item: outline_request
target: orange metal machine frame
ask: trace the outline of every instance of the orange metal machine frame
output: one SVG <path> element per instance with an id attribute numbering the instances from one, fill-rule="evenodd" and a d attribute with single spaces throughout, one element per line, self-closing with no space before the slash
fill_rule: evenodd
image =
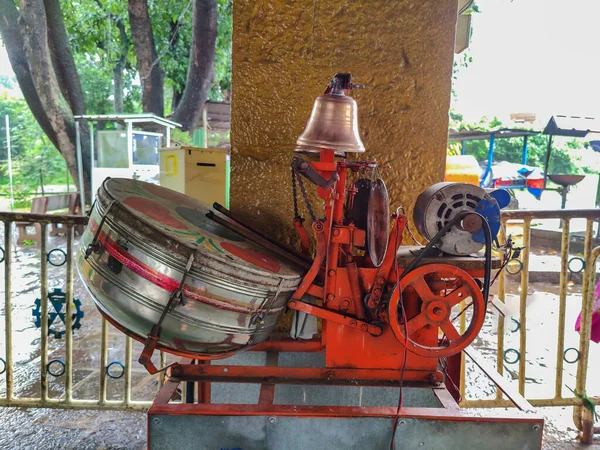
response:
<path id="1" fill-rule="evenodd" d="M 335 159 L 334 150 L 321 150 L 318 163 L 297 159 L 299 172 L 315 170 L 325 181 L 333 181 L 325 188 L 318 186 L 318 194 L 325 202 L 325 219 L 316 219 L 312 224 L 316 245 L 316 255 L 301 284 L 288 302 L 288 308 L 321 318 L 321 336 L 310 340 L 271 339 L 251 349 L 275 356 L 275 364 L 260 365 L 212 365 L 207 361 L 192 361 L 171 366 L 171 375 L 149 411 L 149 447 L 160 449 L 166 432 L 160 428 L 164 417 L 200 416 L 209 424 L 209 418 L 251 417 L 268 419 L 262 426 L 270 426 L 279 418 L 313 419 L 318 418 L 358 419 L 379 418 L 396 425 L 400 417 L 400 426 L 408 420 L 432 421 L 453 426 L 458 422 L 473 424 L 482 423 L 509 427 L 515 424 L 522 427 L 508 445 L 518 442 L 529 443 L 518 448 L 540 449 L 543 422 L 539 417 L 474 413 L 457 408 L 458 393 L 455 387 L 459 382 L 461 353 L 475 338 L 485 319 L 486 305 L 476 278 L 483 277 L 483 262 L 479 268 L 466 270 L 444 262 L 444 258 L 433 264 L 418 266 L 405 275 L 396 258 L 407 220 L 404 214 L 395 213 L 384 260 L 377 268 L 368 257 L 355 249 L 365 247 L 366 232 L 356 227 L 346 216 L 355 192 L 353 186 L 346 188 L 348 171 L 363 172 L 376 168 L 376 161 L 357 162 Z M 277 384 L 395 386 L 401 384 L 432 389 L 443 408 L 423 408 L 347 406 L 280 405 L 273 402 Z M 254 383 L 261 385 L 258 404 L 215 404 L 211 402 L 211 382 Z M 278 367 L 276 356 L 285 352 L 325 352 L 325 367 Z M 463 334 L 456 329 L 450 317 L 452 308 L 470 298 L 470 325 Z M 187 381 L 192 390 L 187 396 L 189 403 L 169 403 L 181 381 Z M 525 400 L 506 386 L 500 387 L 523 408 L 528 408 Z M 460 440 L 464 429 L 437 428 Z M 308 240 L 301 224 L 295 223 L 306 251 Z M 306 294 L 320 300 L 315 304 L 305 301 Z M 298 448 L 289 443 L 267 448 Z M 506 434 L 504 427 L 490 433 Z M 503 385 L 502 377 L 494 376 L 494 380 Z M 450 377 L 453 381 L 447 390 L 445 383 Z M 397 448 L 413 448 L 406 443 Z M 237 448 L 249 448 L 240 442 Z M 437 329 L 445 336 L 440 340 Z M 197 384 L 196 395 L 192 389 Z"/>

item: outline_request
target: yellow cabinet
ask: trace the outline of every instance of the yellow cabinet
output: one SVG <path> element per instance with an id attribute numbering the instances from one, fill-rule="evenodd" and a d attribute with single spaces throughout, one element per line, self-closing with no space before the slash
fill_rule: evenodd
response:
<path id="1" fill-rule="evenodd" d="M 160 148 L 160 185 L 167 188 L 183 193 L 200 201 L 211 207 L 213 203 L 217 202 L 229 209 L 230 165 L 230 156 L 228 150 L 220 149 L 210 149 L 191 147 Z"/>

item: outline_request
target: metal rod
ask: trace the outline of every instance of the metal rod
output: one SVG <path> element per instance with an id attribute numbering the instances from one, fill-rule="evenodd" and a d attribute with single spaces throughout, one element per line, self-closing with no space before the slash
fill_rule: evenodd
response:
<path id="1" fill-rule="evenodd" d="M 74 400 L 68 403 L 63 400 L 55 399 L 49 399 L 45 402 L 37 398 L 13 398 L 10 402 L 5 399 L 0 399 L 0 406 L 27 407 L 57 408 L 64 409 L 119 410 L 131 410 L 142 411 L 147 410 L 151 403 L 150 401 L 141 401 L 131 402 L 127 405 L 123 405 L 122 401 L 108 401 L 101 406 L 96 400 Z"/>
<path id="2" fill-rule="evenodd" d="M 104 317 L 102 317 L 101 341 L 100 360 L 100 371 L 99 394 L 99 404 L 104 406 L 107 402 L 106 395 L 106 388 L 107 376 L 106 372 L 107 362 L 107 354 L 108 332 L 108 323 Z"/>
<path id="3" fill-rule="evenodd" d="M 42 224 L 85 225 L 87 222 L 87 218 L 79 215 L 65 215 L 43 214 L 12 212 L 0 212 L 0 221 L 9 222 L 26 222 L 31 223 L 36 222 Z"/>
<path id="4" fill-rule="evenodd" d="M 86 203 L 85 194 L 85 188 L 83 174 L 83 161 L 81 145 L 80 125 L 79 121 L 75 120 L 76 142 L 77 161 L 78 169 L 78 178 L 81 207 L 83 214 L 85 214 L 85 207 Z"/>
<path id="5" fill-rule="evenodd" d="M 522 164 L 525 165 L 527 164 L 528 156 L 528 135 L 525 135 L 523 140 L 522 155 Z"/>
<path id="6" fill-rule="evenodd" d="M 546 187 L 548 177 L 548 173 L 550 158 L 552 150 L 553 135 L 549 135 L 548 140 L 546 153 L 545 157 L 544 174 L 544 190 Z"/>
<path id="7" fill-rule="evenodd" d="M 525 392 L 525 386 L 526 356 L 527 352 L 526 343 L 526 313 L 528 292 L 529 280 L 529 259 L 530 233 L 531 219 L 525 219 L 523 223 L 523 246 L 525 247 L 522 252 L 522 259 L 523 267 L 521 273 L 520 312 L 520 337 L 519 350 L 521 356 L 519 362 L 519 391 L 522 396 Z"/>
<path id="8" fill-rule="evenodd" d="M 238 217 L 229 210 L 217 202 L 213 203 L 213 208 L 217 211 L 230 219 L 235 223 L 240 226 L 246 229 L 250 232 L 269 242 L 269 243 L 280 248 L 298 259 L 303 260 L 307 264 L 312 264 L 312 260 L 294 249 L 282 246 L 281 244 L 273 240 L 250 225 Z"/>
<path id="9" fill-rule="evenodd" d="M 124 402 L 127 406 L 131 401 L 131 378 L 132 370 L 131 372 L 132 358 L 132 341 L 131 337 L 127 336 L 125 344 L 125 371 L 124 394 Z"/>
<path id="10" fill-rule="evenodd" d="M 286 250 L 261 237 L 254 232 L 236 223 L 224 219 L 216 215 L 211 210 L 206 216 L 223 226 L 231 230 L 236 232 L 249 240 L 266 248 L 293 263 L 305 269 L 310 269 L 311 264 L 307 263 L 305 259 L 301 259 L 290 253 Z"/>
<path id="11" fill-rule="evenodd" d="M 42 401 L 48 401 L 48 375 L 47 371 L 48 357 L 48 272 L 47 249 L 47 224 L 40 224 L 41 229 L 40 238 L 40 256 L 41 260 L 40 279 L 40 313 L 41 329 L 40 327 L 41 337 L 40 349 L 41 355 L 41 364 L 40 368 L 41 372 L 41 393 Z"/>
<path id="12" fill-rule="evenodd" d="M 534 399 L 528 399 L 528 402 L 535 407 L 546 407 L 569 406 L 575 406 L 576 408 L 582 405 L 582 400 L 575 397 L 563 398 L 558 399 L 554 398 Z M 503 399 L 499 400 L 495 399 L 475 399 L 471 400 L 463 400 L 460 407 L 471 408 L 509 407 L 514 406 L 509 399 Z M 600 404 L 600 397 L 590 397 L 590 400 L 595 404 Z"/>
<path id="13" fill-rule="evenodd" d="M 561 252 L 561 266 L 560 273 L 559 296 L 558 334 L 556 361 L 555 394 L 555 398 L 562 398 L 563 365 L 564 361 L 563 358 L 565 335 L 566 304 L 568 275 L 569 245 L 570 219 L 562 219 Z"/>
<path id="14" fill-rule="evenodd" d="M 501 216 L 503 221 L 512 220 L 523 220 L 529 218 L 542 219 L 583 218 L 600 219 L 600 209 L 594 209 L 564 210 L 510 210 L 502 211 Z"/>
<path id="15" fill-rule="evenodd" d="M 12 167 L 11 144 L 10 126 L 10 122 L 9 115 L 5 115 L 6 132 L 7 154 L 7 159 L 9 179 L 10 203 L 11 211 L 14 211 L 14 197 L 13 186 Z"/>
<path id="16" fill-rule="evenodd" d="M 65 325 L 66 329 L 65 336 L 65 358 L 66 374 L 65 385 L 66 401 L 71 403 L 73 396 L 73 361 L 72 354 L 73 344 L 72 325 L 73 303 L 73 260 L 72 256 L 73 250 L 73 236 L 74 230 L 72 226 L 66 226 L 66 233 L 67 240 L 66 247 L 66 296 Z"/>
<path id="17" fill-rule="evenodd" d="M 496 369 L 500 375 L 503 375 L 504 361 L 503 362 L 504 354 L 504 344 L 505 322 L 505 315 L 498 313 L 497 332 L 497 351 L 496 358 L 497 356 Z M 505 302 L 505 276 L 506 272 L 504 268 L 502 268 L 498 280 L 498 293 L 499 301 L 504 304 Z M 501 225 L 499 232 L 499 242 L 506 242 L 506 224 L 504 221 Z M 502 392 L 496 385 L 496 399 L 502 399 Z"/>
<path id="18" fill-rule="evenodd" d="M 588 218 L 586 229 L 584 247 L 584 259 L 585 263 L 584 274 L 584 282 L 582 292 L 582 305 L 579 338 L 579 347 L 580 357 L 578 361 L 576 379 L 576 384 L 575 391 L 581 394 L 586 390 L 586 386 L 589 354 L 589 349 L 591 330 L 591 324 L 593 312 L 593 305 L 594 287 L 596 276 L 596 262 L 600 253 L 600 247 L 597 247 L 592 250 L 593 221 Z M 574 418 L 576 426 L 581 430 L 581 424 L 580 424 L 582 409 L 579 407 L 574 409 Z"/>
<path id="19" fill-rule="evenodd" d="M 4 259 L 5 268 L 5 301 L 4 305 L 5 333 L 5 356 L 6 370 L 5 374 L 6 388 L 6 400 L 10 402 L 13 396 L 13 368 L 12 345 L 12 254 L 12 222 L 6 221 L 4 225 L 5 242 L 4 240 L 5 260 Z"/>
<path id="20" fill-rule="evenodd" d="M 461 358 L 460 377 L 459 388 L 461 397 L 465 399 L 466 393 L 466 358 L 462 357 Z M 461 314 L 459 321 L 460 327 L 460 331 L 461 335 L 465 333 L 466 327 L 466 314 Z M 460 311 L 465 311 L 465 302 L 464 300 L 460 302 Z"/>
<path id="21" fill-rule="evenodd" d="M 96 193 L 93 191 L 94 187 L 93 181 L 94 163 L 95 156 L 94 137 L 94 133 L 93 122 L 89 122 L 90 144 L 90 175 L 89 173 L 90 179 L 90 203 L 92 204 L 94 201 Z M 85 208 L 81 206 L 81 211 L 82 215 L 85 215 Z"/>
<path id="22" fill-rule="evenodd" d="M 167 366 L 166 359 L 166 353 L 162 351 L 160 351 L 160 369 L 162 369 Z M 159 377 L 158 381 L 159 385 L 159 389 L 163 387 L 166 375 L 164 371 L 160 371 L 158 375 Z"/>

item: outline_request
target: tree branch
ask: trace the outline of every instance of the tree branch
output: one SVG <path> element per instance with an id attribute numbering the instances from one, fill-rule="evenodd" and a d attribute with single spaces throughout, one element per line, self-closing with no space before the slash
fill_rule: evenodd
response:
<path id="1" fill-rule="evenodd" d="M 164 88 L 163 84 L 164 76 L 164 72 L 160 65 L 158 60 L 148 8 L 147 0 L 128 0 L 128 7 L 129 19 L 136 57 L 138 70 L 142 87 L 142 104 L 144 112 L 151 112 L 160 116 L 164 116 Z"/>
<path id="2" fill-rule="evenodd" d="M 182 129 L 191 132 L 197 127 L 201 119 L 202 111 L 210 89 L 214 81 L 214 67 L 217 30 L 217 0 L 195 0 L 193 12 L 193 32 L 189 66 L 186 84 L 182 97 L 172 117 L 173 120 L 182 124 Z"/>
<path id="3" fill-rule="evenodd" d="M 58 144 L 57 139 L 42 105 L 36 91 L 25 54 L 25 46 L 22 31 L 19 26 L 19 12 L 13 0 L 0 0 L 0 33 L 2 40 L 6 47 L 10 63 L 15 74 L 22 93 L 33 115 L 44 132 L 48 137 L 54 146 L 58 148 Z"/>
<path id="4" fill-rule="evenodd" d="M 48 44 L 48 32 L 46 12 L 44 7 L 43 0 L 21 0 L 21 18 L 19 22 L 23 33 L 25 52 L 32 80 L 38 95 L 42 107 L 46 113 L 53 133 L 56 137 L 57 147 L 65 159 L 68 169 L 76 180 L 78 172 L 75 145 L 75 130 L 73 114 L 62 95 L 50 55 Z M 82 187 L 89 191 L 89 150 L 84 139 L 82 139 L 83 149 L 82 161 L 84 169 L 84 178 L 86 185 Z"/>
<path id="5" fill-rule="evenodd" d="M 64 23 L 60 4 L 58 0 L 44 0 L 46 15 L 48 35 L 48 45 L 51 50 L 54 57 L 53 63 L 57 79 L 63 95 L 75 115 L 81 115 L 85 114 L 85 102 L 79 76 L 76 67 Z"/>

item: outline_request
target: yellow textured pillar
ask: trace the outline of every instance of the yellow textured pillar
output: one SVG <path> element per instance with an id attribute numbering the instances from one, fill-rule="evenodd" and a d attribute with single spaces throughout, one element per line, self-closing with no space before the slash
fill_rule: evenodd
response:
<path id="1" fill-rule="evenodd" d="M 429 185 L 442 180 L 445 162 L 457 0 L 336 0 L 242 0 L 234 2 L 233 47 L 232 150 L 231 208 L 274 237 L 287 242 L 293 234 L 291 220 L 293 216 L 290 168 L 291 151 L 308 118 L 315 98 L 320 95 L 335 72 L 352 72 L 355 83 L 367 85 L 364 90 L 351 92 L 358 104 L 360 133 L 368 152 L 358 158 L 376 158 L 380 163 L 392 165 L 381 173 L 387 184 L 393 207 L 403 206 L 410 212 L 418 194 Z M 315 204 L 317 216 L 321 214 L 321 202 Z"/>

